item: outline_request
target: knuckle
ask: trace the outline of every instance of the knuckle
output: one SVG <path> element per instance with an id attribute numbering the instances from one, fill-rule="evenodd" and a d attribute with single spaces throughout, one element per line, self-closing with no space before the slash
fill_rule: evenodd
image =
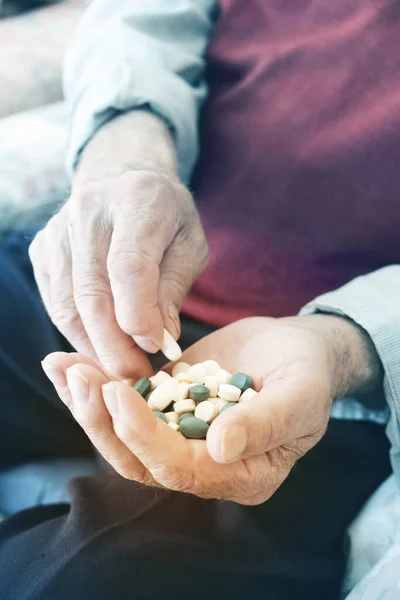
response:
<path id="1" fill-rule="evenodd" d="M 108 268 L 114 280 L 118 283 L 124 283 L 128 280 L 144 276 L 149 265 L 150 259 L 145 253 L 139 249 L 128 251 L 126 250 L 117 252 L 110 255 L 108 259 Z"/>
<path id="2" fill-rule="evenodd" d="M 52 304 L 50 317 L 55 324 L 60 330 L 61 332 L 66 331 L 71 331 L 80 328 L 80 318 L 78 313 L 75 308 L 70 308 L 62 304 Z"/>

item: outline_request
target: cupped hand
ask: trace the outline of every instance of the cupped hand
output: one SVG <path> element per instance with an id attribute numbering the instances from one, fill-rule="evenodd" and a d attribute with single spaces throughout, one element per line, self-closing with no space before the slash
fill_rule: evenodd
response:
<path id="1" fill-rule="evenodd" d="M 281 319 L 253 318 L 242 320 L 207 336 L 184 353 L 183 360 L 191 364 L 212 358 L 232 372 L 242 371 L 250 375 L 258 395 L 223 412 L 210 426 L 206 441 L 186 439 L 155 417 L 142 397 L 132 388 L 122 382 L 112 381 L 89 359 L 77 354 L 54 353 L 45 359 L 44 366 L 62 399 L 103 457 L 124 477 L 148 484 L 194 494 L 206 498 L 223 498 L 250 505 L 261 503 L 271 496 L 288 475 L 295 462 L 319 441 L 327 426 L 333 397 L 346 389 L 347 381 L 356 381 L 359 362 L 358 333 L 353 326 L 343 319 L 326 316 Z M 344 351 L 348 358 L 345 365 L 341 357 Z M 352 351 L 358 356 L 353 360 Z"/>

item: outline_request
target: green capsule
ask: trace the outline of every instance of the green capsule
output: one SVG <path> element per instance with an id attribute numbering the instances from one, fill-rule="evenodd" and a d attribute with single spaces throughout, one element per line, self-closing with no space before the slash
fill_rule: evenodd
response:
<path id="1" fill-rule="evenodd" d="M 146 377 L 139 379 L 133 386 L 136 391 L 144 398 L 148 395 L 151 389 L 151 381 L 147 378 Z"/>
<path id="2" fill-rule="evenodd" d="M 197 402 L 201 402 L 207 400 L 210 396 L 210 391 L 208 387 L 204 385 L 199 384 L 199 385 L 192 386 L 189 390 L 189 394 L 190 398 L 191 398 Z"/>
<path id="3" fill-rule="evenodd" d="M 157 410 L 153 410 L 153 412 L 157 418 L 158 418 L 166 422 L 167 422 L 167 420 L 163 412 Z"/>
<path id="4" fill-rule="evenodd" d="M 247 375 L 243 373 L 239 372 L 233 376 L 230 382 L 230 385 L 233 385 L 241 390 L 242 393 L 249 388 L 252 387 L 252 379 Z"/>
<path id="5" fill-rule="evenodd" d="M 220 413 L 220 414 L 226 410 L 227 409 L 231 408 L 233 406 L 237 405 L 237 402 L 228 402 L 221 408 Z"/>
<path id="6" fill-rule="evenodd" d="M 193 412 L 189 412 L 181 414 L 178 420 L 178 424 L 180 424 L 182 420 L 184 420 L 190 417 L 192 418 L 194 417 Z"/>
<path id="7" fill-rule="evenodd" d="M 199 439 L 205 439 L 209 426 L 206 422 L 202 420 L 195 417 L 187 418 L 179 422 L 180 431 L 188 438 Z"/>

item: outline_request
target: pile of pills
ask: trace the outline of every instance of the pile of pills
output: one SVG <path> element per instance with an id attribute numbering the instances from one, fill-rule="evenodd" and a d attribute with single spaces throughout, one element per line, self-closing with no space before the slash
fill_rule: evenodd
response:
<path id="1" fill-rule="evenodd" d="M 208 360 L 191 366 L 183 362 L 179 362 L 173 367 L 172 376 L 162 370 L 151 378 L 143 378 L 136 382 L 133 388 L 144 397 L 156 416 L 164 421 L 173 429 L 181 432 L 186 438 L 205 439 L 210 424 L 221 412 L 256 395 L 256 391 L 252 387 L 252 381 L 250 377 L 243 373 L 232 374 L 220 367 L 216 361 Z"/>

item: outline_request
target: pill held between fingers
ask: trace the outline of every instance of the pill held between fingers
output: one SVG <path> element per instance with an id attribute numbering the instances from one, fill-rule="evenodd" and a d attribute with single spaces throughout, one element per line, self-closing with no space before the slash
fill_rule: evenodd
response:
<path id="1" fill-rule="evenodd" d="M 159 371 L 157 374 L 149 378 L 149 379 L 151 383 L 151 389 L 153 390 L 164 381 L 171 379 L 170 375 L 164 371 Z"/>
<path id="2" fill-rule="evenodd" d="M 237 403 L 235 402 L 228 402 L 221 408 L 220 413 L 220 414 L 226 410 L 232 407 L 237 405 Z"/>
<path id="3" fill-rule="evenodd" d="M 216 406 L 216 405 L 208 401 L 204 401 L 197 405 L 194 415 L 197 418 L 201 419 L 207 423 L 211 423 L 218 415 L 219 411 Z"/>
<path id="4" fill-rule="evenodd" d="M 240 394 L 241 394 L 240 389 L 235 386 L 228 384 L 221 384 L 219 387 L 218 392 L 218 396 L 223 399 L 229 402 L 236 402 L 239 400 Z"/>
<path id="5" fill-rule="evenodd" d="M 206 376 L 204 385 L 208 388 L 210 393 L 210 397 L 217 397 L 217 393 L 219 384 L 218 385 L 217 379 L 213 376 Z"/>
<path id="6" fill-rule="evenodd" d="M 167 420 L 164 413 L 158 410 L 153 410 L 154 415 L 158 418 L 164 421 L 165 422 L 167 422 Z"/>
<path id="7" fill-rule="evenodd" d="M 244 373 L 239 372 L 233 376 L 230 382 L 230 385 L 234 385 L 240 389 L 242 393 L 252 386 L 252 380 L 249 376 Z"/>
<path id="8" fill-rule="evenodd" d="M 135 383 L 133 387 L 141 396 L 145 398 L 150 391 L 151 389 L 151 380 L 145 377 L 140 379 Z"/>
<path id="9" fill-rule="evenodd" d="M 196 363 L 198 364 L 193 365 L 189 368 L 188 375 L 189 378 L 192 383 L 203 384 L 204 384 L 206 375 L 205 369 L 201 363 Z"/>
<path id="10" fill-rule="evenodd" d="M 190 412 L 194 412 L 196 407 L 195 401 L 191 399 L 186 399 L 188 400 L 181 400 L 175 403 L 174 406 L 174 410 L 179 416 L 183 413 Z"/>
<path id="11" fill-rule="evenodd" d="M 207 360 L 202 363 L 206 373 L 206 375 L 211 376 L 215 376 L 221 369 L 221 368 L 217 362 L 213 360 Z"/>
<path id="12" fill-rule="evenodd" d="M 170 421 L 169 423 L 168 421 L 168 426 L 172 429 L 176 430 L 174 431 L 179 431 L 180 429 L 179 425 L 175 422 L 174 421 Z"/>
<path id="13" fill-rule="evenodd" d="M 209 426 L 206 422 L 202 420 L 195 417 L 187 418 L 180 422 L 180 430 L 186 437 L 194 439 L 203 439 L 206 437 Z"/>
<path id="14" fill-rule="evenodd" d="M 184 362 L 179 362 L 175 364 L 172 370 L 172 376 L 175 377 L 176 377 L 177 374 L 182 373 L 187 373 L 190 367 L 190 365 Z"/>
<path id="15" fill-rule="evenodd" d="M 159 384 L 152 393 L 148 401 L 149 407 L 153 410 L 158 410 L 162 411 L 167 408 L 172 401 L 179 390 L 179 384 L 175 379 L 171 378 Z"/>
<path id="16" fill-rule="evenodd" d="M 168 359 L 172 361 L 177 361 L 182 355 L 182 351 L 179 345 L 175 340 L 171 334 L 164 328 L 163 341 L 161 346 L 161 350 Z"/>
<path id="17" fill-rule="evenodd" d="M 239 403 L 250 399 L 257 395 L 257 393 L 254 389 L 250 388 L 248 388 L 242 393 L 239 399 Z"/>
<path id="18" fill-rule="evenodd" d="M 217 381 L 218 385 L 225 384 L 229 383 L 231 379 L 232 375 L 227 371 L 223 369 L 221 369 L 215 376 L 215 377 Z"/>
<path id="19" fill-rule="evenodd" d="M 207 386 L 200 384 L 199 384 L 192 386 L 189 390 L 189 394 L 190 398 L 191 398 L 197 402 L 202 402 L 206 400 L 210 397 L 210 391 Z"/>

